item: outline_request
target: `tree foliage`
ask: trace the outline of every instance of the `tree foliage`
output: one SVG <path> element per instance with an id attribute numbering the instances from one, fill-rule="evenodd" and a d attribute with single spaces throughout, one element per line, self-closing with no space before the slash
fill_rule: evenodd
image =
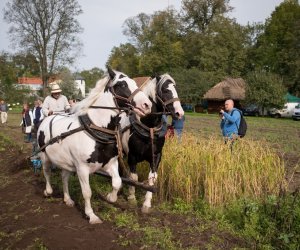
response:
<path id="1" fill-rule="evenodd" d="M 191 68 L 189 69 L 177 69 L 172 71 L 171 74 L 176 82 L 176 88 L 180 97 L 182 103 L 195 104 L 201 104 L 203 96 L 215 83 L 220 81 L 220 78 L 213 72 L 203 72 L 196 68 Z"/>
<path id="2" fill-rule="evenodd" d="M 260 67 L 272 72 L 276 73 L 282 76 L 286 87 L 288 87 L 289 91 L 295 94 L 300 94 L 300 50 L 299 46 L 300 36 L 300 6 L 297 0 L 286 0 L 277 7 L 265 24 L 265 29 L 258 40 L 256 52 L 256 57 Z"/>
<path id="3" fill-rule="evenodd" d="M 112 50 L 107 63 L 111 67 L 117 70 L 125 73 L 129 76 L 137 76 L 139 61 L 139 57 L 137 49 L 132 45 L 132 44 L 128 43 L 126 44 L 122 44 L 118 47 L 114 47 Z"/>
<path id="4" fill-rule="evenodd" d="M 254 103 L 258 105 L 263 108 L 280 107 L 284 104 L 284 97 L 286 93 L 286 89 L 283 85 L 282 78 L 278 75 L 269 72 L 263 71 L 254 71 L 247 74 L 246 80 L 247 84 L 246 95 L 246 101 L 249 103 Z"/>
<path id="5" fill-rule="evenodd" d="M 229 4 L 229 0 L 182 0 L 182 13 L 183 13 L 182 17 L 185 24 L 185 28 L 187 32 L 191 32 L 189 31 L 200 33 L 204 33 L 211 22 L 212 22 L 217 18 L 225 14 L 231 12 L 232 8 Z"/>
<path id="6" fill-rule="evenodd" d="M 23 75 L 30 76 L 36 76 L 37 72 L 39 72 L 39 68 L 34 56 L 30 54 L 20 54 L 12 55 L 8 53 L 2 52 L 0 55 L 0 97 L 10 102 L 20 102 L 25 99 L 26 95 L 29 95 L 30 90 L 25 88 L 17 88 L 16 84 L 18 81 L 18 77 L 25 76 Z"/>
<path id="7" fill-rule="evenodd" d="M 87 90 L 95 87 L 96 82 L 101 78 L 103 77 L 104 71 L 96 67 L 93 68 L 89 70 L 84 70 L 80 72 L 80 75 L 85 79 L 86 89 Z"/>
<path id="8" fill-rule="evenodd" d="M 13 0 L 8 3 L 4 11 L 4 18 L 11 26 L 9 32 L 11 39 L 18 48 L 29 52 L 35 56 L 39 64 L 45 90 L 48 78 L 52 75 L 54 68 L 60 64 L 71 63 L 74 59 L 75 54 L 71 54 L 70 52 L 76 53 L 75 48 L 79 48 L 80 43 L 78 41 L 76 36 L 81 30 L 80 26 L 76 18 L 82 11 L 81 8 L 76 0 L 37 0 L 25 1 Z"/>

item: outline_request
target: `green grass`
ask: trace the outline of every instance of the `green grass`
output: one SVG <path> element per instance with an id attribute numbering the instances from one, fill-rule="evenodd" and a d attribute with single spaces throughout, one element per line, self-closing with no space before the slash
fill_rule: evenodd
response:
<path id="1" fill-rule="evenodd" d="M 298 194 L 280 193 L 280 185 L 273 181 L 278 177 L 282 177 L 282 171 L 270 171 L 266 164 L 278 164 L 280 170 L 282 162 L 277 157 L 273 158 L 273 149 L 280 154 L 289 154 L 300 155 L 299 139 L 300 123 L 289 119 L 278 119 L 259 117 L 246 117 L 248 129 L 245 141 L 237 145 L 245 152 L 239 156 L 239 160 L 243 160 L 258 173 L 257 177 L 251 179 L 255 172 L 241 164 L 233 169 L 226 170 L 223 165 L 217 164 L 222 158 L 231 163 L 230 155 L 227 148 L 223 145 L 219 124 L 220 120 L 218 115 L 191 113 L 187 113 L 184 131 L 196 137 L 183 148 L 175 145 L 173 156 L 168 158 L 166 151 L 163 160 L 163 166 L 170 162 L 170 167 L 175 167 L 181 162 L 183 167 L 177 171 L 198 171 L 206 176 L 210 182 L 211 190 L 218 185 L 223 188 L 228 187 L 226 191 L 235 186 L 231 183 L 226 186 L 235 171 L 243 170 L 245 174 L 240 176 L 262 184 L 269 182 L 272 187 L 277 187 L 276 192 L 272 192 L 263 185 L 260 187 L 267 193 L 263 196 L 239 195 L 230 201 L 227 195 L 222 201 L 226 201 L 223 206 L 210 206 L 208 196 L 209 192 L 203 192 L 205 188 L 200 186 L 197 198 L 187 202 L 184 196 L 173 194 L 170 190 L 168 201 L 160 203 L 158 195 L 154 195 L 154 207 L 162 213 L 171 214 L 177 217 L 183 217 L 185 221 L 191 220 L 195 222 L 192 226 L 183 223 L 181 229 L 187 239 L 197 231 L 197 235 L 209 234 L 206 244 L 200 247 L 211 249 L 218 249 L 221 243 L 229 235 L 234 238 L 236 234 L 250 244 L 252 249 L 298 249 L 300 242 L 300 199 Z M 91 176 L 90 181 L 93 193 L 92 200 L 92 206 L 96 214 L 102 219 L 113 223 L 120 236 L 118 242 L 122 246 L 130 248 L 131 244 L 137 244 L 144 249 L 183 249 L 181 240 L 176 237 L 177 231 L 173 227 L 175 220 L 166 225 L 162 223 L 163 218 L 152 216 L 146 217 L 137 212 L 138 208 L 134 209 L 121 209 L 100 200 L 98 194 L 104 195 L 111 191 L 111 182 L 102 177 L 96 176 Z M 70 190 L 71 196 L 81 210 L 84 211 L 84 204 L 77 176 L 70 176 Z M 188 181 L 175 176 L 173 187 L 177 181 L 180 189 L 187 188 L 188 192 L 180 192 L 188 197 L 194 197 L 191 192 L 199 187 L 193 183 L 197 174 L 190 174 Z M 55 171 L 52 180 L 53 188 L 62 195 L 62 188 L 60 171 Z M 14 147 L 14 141 L 4 133 L 0 131 L 0 147 Z M 8 113 L 9 126 L 18 126 L 21 119 L 21 114 Z M 264 165 L 260 166 L 256 158 L 252 159 L 246 156 L 256 149 L 262 152 Z M 138 203 L 140 207 L 145 193 L 138 188 L 137 193 Z M 43 242 L 39 238 L 32 245 L 38 249 L 45 249 Z M 143 165 L 141 172 L 141 180 L 147 177 L 149 168 Z M 22 231 L 11 236 L 0 231 L 0 240 L 8 237 L 17 236 L 21 237 Z M 216 199 L 223 194 L 221 189 L 214 193 Z M 265 145 L 269 146 L 272 158 L 268 156 L 268 151 Z M 184 152 L 192 151 L 199 156 L 190 155 Z M 62 199 L 46 199 L 55 203 Z M 37 213 L 41 212 L 38 206 L 33 209 Z M 254 190 L 257 186 L 253 184 L 249 190 Z M 199 246 L 192 246 L 188 249 L 198 249 Z M 210 168 L 202 168 L 206 164 L 210 164 Z M 199 154 L 197 147 L 203 149 Z M 125 201 L 119 196 L 119 202 Z M 213 148 L 215 148 L 215 152 L 210 152 Z M 159 178 L 165 176 L 161 173 Z M 180 152 L 185 157 L 181 158 Z M 247 153 L 247 147 L 251 150 Z M 124 194 L 127 191 L 125 185 Z M 200 180 L 204 184 L 204 179 Z M 218 142 L 219 146 L 214 145 Z M 198 167 L 193 170 L 192 167 Z"/>
<path id="2" fill-rule="evenodd" d="M 267 117 L 250 117 L 245 117 L 248 127 L 246 138 L 261 141 L 265 141 L 271 143 L 271 145 L 281 153 L 290 153 L 300 155 L 299 137 L 300 135 L 300 121 L 294 121 L 291 119 L 278 119 Z M 184 130 L 190 132 L 194 134 L 200 138 L 207 138 L 212 135 L 221 137 L 220 123 L 220 119 L 218 114 L 207 114 L 191 113 L 187 113 L 186 116 L 185 126 Z"/>

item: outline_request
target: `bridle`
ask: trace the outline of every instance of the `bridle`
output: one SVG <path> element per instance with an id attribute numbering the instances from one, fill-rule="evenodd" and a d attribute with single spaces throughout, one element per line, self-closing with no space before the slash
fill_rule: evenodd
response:
<path id="1" fill-rule="evenodd" d="M 133 107 L 133 103 L 132 103 L 134 96 L 142 89 L 138 88 L 134 91 L 131 94 L 128 98 L 118 95 L 115 93 L 114 86 L 110 86 L 109 88 L 108 86 L 109 91 L 112 93 L 114 102 L 116 106 L 116 107 L 98 106 L 91 105 L 89 108 L 98 109 L 107 109 L 118 110 L 122 111 L 129 112 L 130 108 L 131 108 Z M 120 107 L 118 104 L 118 100 L 120 100 L 125 101 L 125 102 L 128 107 L 129 108 L 124 107 Z M 109 79 L 106 85 L 106 86 L 108 85 L 116 79 Z"/>
<path id="2" fill-rule="evenodd" d="M 121 100 L 125 101 L 125 102 L 129 107 L 133 107 L 133 103 L 132 102 L 134 97 L 137 93 L 141 91 L 140 88 L 138 88 L 132 92 L 130 96 L 127 98 L 116 94 L 114 89 L 112 85 L 110 88 L 109 86 L 109 89 L 113 96 L 116 107 L 120 109 L 119 105 L 118 104 L 117 100 Z"/>
<path id="3" fill-rule="evenodd" d="M 162 98 L 162 86 L 165 80 L 166 76 L 162 78 L 161 78 L 157 84 L 156 89 L 157 87 L 156 96 L 157 100 L 160 102 L 163 107 L 163 112 L 165 115 L 166 111 L 166 110 L 170 112 L 172 112 L 168 109 L 167 105 L 168 105 L 175 102 L 176 101 L 180 101 L 180 99 L 178 98 L 173 98 L 166 101 L 165 102 Z M 173 84 L 176 86 L 176 85 L 174 82 Z"/>

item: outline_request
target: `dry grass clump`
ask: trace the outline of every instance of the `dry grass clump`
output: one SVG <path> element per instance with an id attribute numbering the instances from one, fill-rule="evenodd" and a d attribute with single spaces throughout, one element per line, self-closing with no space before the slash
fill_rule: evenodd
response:
<path id="1" fill-rule="evenodd" d="M 272 149 L 264 142 L 242 139 L 236 141 L 233 147 L 233 152 L 231 153 L 229 146 L 224 144 L 220 138 L 211 137 L 208 139 L 198 138 L 192 135 L 185 134 L 180 144 L 176 139 L 168 139 L 165 144 L 162 161 L 160 165 L 158 182 L 159 190 L 158 198 L 163 201 L 170 200 L 174 198 L 180 198 L 190 204 L 200 198 L 204 198 L 212 205 L 221 205 L 241 197 L 254 198 L 259 198 L 271 194 L 278 194 L 280 189 L 285 186 L 284 169 L 284 164 Z"/>

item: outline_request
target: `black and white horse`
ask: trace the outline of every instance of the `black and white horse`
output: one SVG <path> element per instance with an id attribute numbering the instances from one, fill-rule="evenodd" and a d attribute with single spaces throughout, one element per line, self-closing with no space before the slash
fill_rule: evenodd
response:
<path id="1" fill-rule="evenodd" d="M 96 86 L 91 92 L 89 96 L 74 106 L 73 110 L 74 114 L 69 116 L 60 115 L 47 117 L 40 126 L 38 132 L 38 144 L 41 149 L 59 135 L 64 135 L 76 131 L 75 133 L 53 143 L 51 143 L 40 152 L 40 156 L 43 163 L 43 169 L 46 182 L 45 196 L 51 195 L 53 191 L 50 182 L 50 166 L 53 164 L 62 169 L 62 174 L 64 201 L 69 207 L 75 205 L 69 194 L 68 181 L 71 172 L 76 172 L 78 176 L 85 202 L 85 213 L 89 218 L 89 222 L 92 224 L 103 222 L 94 214 L 90 201 L 92 193 L 89 183 L 89 175 L 101 169 L 107 172 L 112 178 L 112 192 L 107 195 L 107 199 L 112 202 L 117 201 L 117 193 L 121 186 L 121 180 L 118 170 L 118 147 L 117 140 L 115 132 L 120 124 L 120 113 L 119 109 L 130 106 L 138 114 L 142 116 L 150 113 L 152 104 L 143 92 L 138 89 L 135 82 L 123 73 L 115 71 L 109 70 L 107 76 L 97 82 Z M 104 107 L 112 107 L 107 109 Z"/>
<path id="2" fill-rule="evenodd" d="M 130 176 L 133 180 L 138 181 L 136 170 L 137 163 L 141 162 L 145 160 L 150 163 L 150 170 L 148 178 L 149 185 L 154 185 L 157 179 L 157 171 L 162 155 L 162 151 L 165 141 L 165 133 L 162 133 L 162 116 L 164 112 L 170 112 L 173 118 L 177 119 L 181 119 L 184 114 L 175 86 L 176 84 L 173 78 L 169 74 L 165 74 L 150 80 L 149 80 L 140 87 L 141 89 L 152 102 L 152 109 L 150 114 L 140 119 L 136 116 L 130 116 L 130 130 L 124 132 L 122 140 L 124 150 L 128 157 L 128 164 L 130 168 L 131 176 Z M 152 192 L 147 191 L 141 212 L 148 213 L 151 207 Z M 129 193 L 128 200 L 134 202 L 136 201 L 135 194 L 135 187 L 129 187 Z"/>

